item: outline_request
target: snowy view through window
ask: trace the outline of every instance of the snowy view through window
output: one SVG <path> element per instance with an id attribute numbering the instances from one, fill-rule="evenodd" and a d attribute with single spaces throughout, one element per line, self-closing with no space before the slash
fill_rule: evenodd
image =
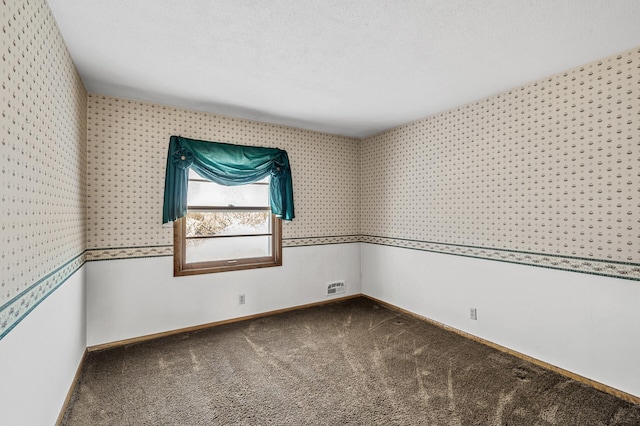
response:
<path id="1" fill-rule="evenodd" d="M 269 191 L 268 178 L 256 183 L 238 186 L 224 186 L 202 179 L 194 172 L 190 170 L 188 193 L 188 213 L 186 219 L 186 255 L 188 263 L 232 259 L 271 256 L 271 217 L 269 205 Z"/>

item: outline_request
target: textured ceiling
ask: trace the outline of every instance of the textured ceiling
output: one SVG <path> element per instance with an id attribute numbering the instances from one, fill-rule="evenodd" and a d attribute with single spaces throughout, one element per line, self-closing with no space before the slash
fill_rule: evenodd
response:
<path id="1" fill-rule="evenodd" d="M 362 137 L 449 109 L 640 45 L 640 0 L 489 0 L 482 1 L 412 0 L 271 0 L 266 2 L 255 0 L 48 0 L 86 87 L 90 92 L 180 107 L 351 136 Z"/>

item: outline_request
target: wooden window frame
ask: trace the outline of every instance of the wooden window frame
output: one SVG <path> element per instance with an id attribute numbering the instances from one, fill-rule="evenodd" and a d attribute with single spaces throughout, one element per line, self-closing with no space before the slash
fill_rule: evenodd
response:
<path id="1" fill-rule="evenodd" d="M 187 263 L 186 258 L 186 243 L 187 239 L 186 226 L 186 216 L 174 221 L 174 276 L 183 276 L 240 270 L 278 266 L 282 266 L 282 220 L 271 213 L 270 223 L 271 245 L 271 256 L 219 260 Z M 270 207 L 237 207 L 229 205 L 225 207 L 219 206 L 189 206 L 191 210 L 236 211 L 270 211 Z M 220 236 L 212 238 L 224 238 L 227 236 Z M 244 234 L 237 237 L 252 235 Z"/>
<path id="2" fill-rule="evenodd" d="M 271 249 L 272 256 L 222 260 L 190 263 L 186 263 L 186 217 L 180 218 L 174 221 L 174 276 L 184 276 L 250 269 L 281 266 L 282 264 L 282 220 L 271 213 L 272 228 Z"/>

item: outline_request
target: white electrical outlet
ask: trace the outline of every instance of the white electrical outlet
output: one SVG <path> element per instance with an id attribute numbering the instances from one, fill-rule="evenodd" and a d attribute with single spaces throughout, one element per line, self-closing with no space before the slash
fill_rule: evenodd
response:
<path id="1" fill-rule="evenodd" d="M 245 304 L 245 296 L 244 294 L 240 294 L 239 297 L 239 303 L 240 305 Z"/>
<path id="2" fill-rule="evenodd" d="M 477 320 L 477 309 L 475 308 L 470 308 L 470 319 L 475 320 Z"/>

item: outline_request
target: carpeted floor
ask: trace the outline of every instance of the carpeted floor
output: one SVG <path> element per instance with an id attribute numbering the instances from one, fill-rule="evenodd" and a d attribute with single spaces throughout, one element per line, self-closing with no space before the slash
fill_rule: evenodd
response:
<path id="1" fill-rule="evenodd" d="M 368 299 L 360 298 L 337 303 L 208 329 L 89 354 L 82 374 L 62 423 L 67 425 L 463 425 L 640 425 L 640 407 L 455 334 L 381 306 Z"/>

